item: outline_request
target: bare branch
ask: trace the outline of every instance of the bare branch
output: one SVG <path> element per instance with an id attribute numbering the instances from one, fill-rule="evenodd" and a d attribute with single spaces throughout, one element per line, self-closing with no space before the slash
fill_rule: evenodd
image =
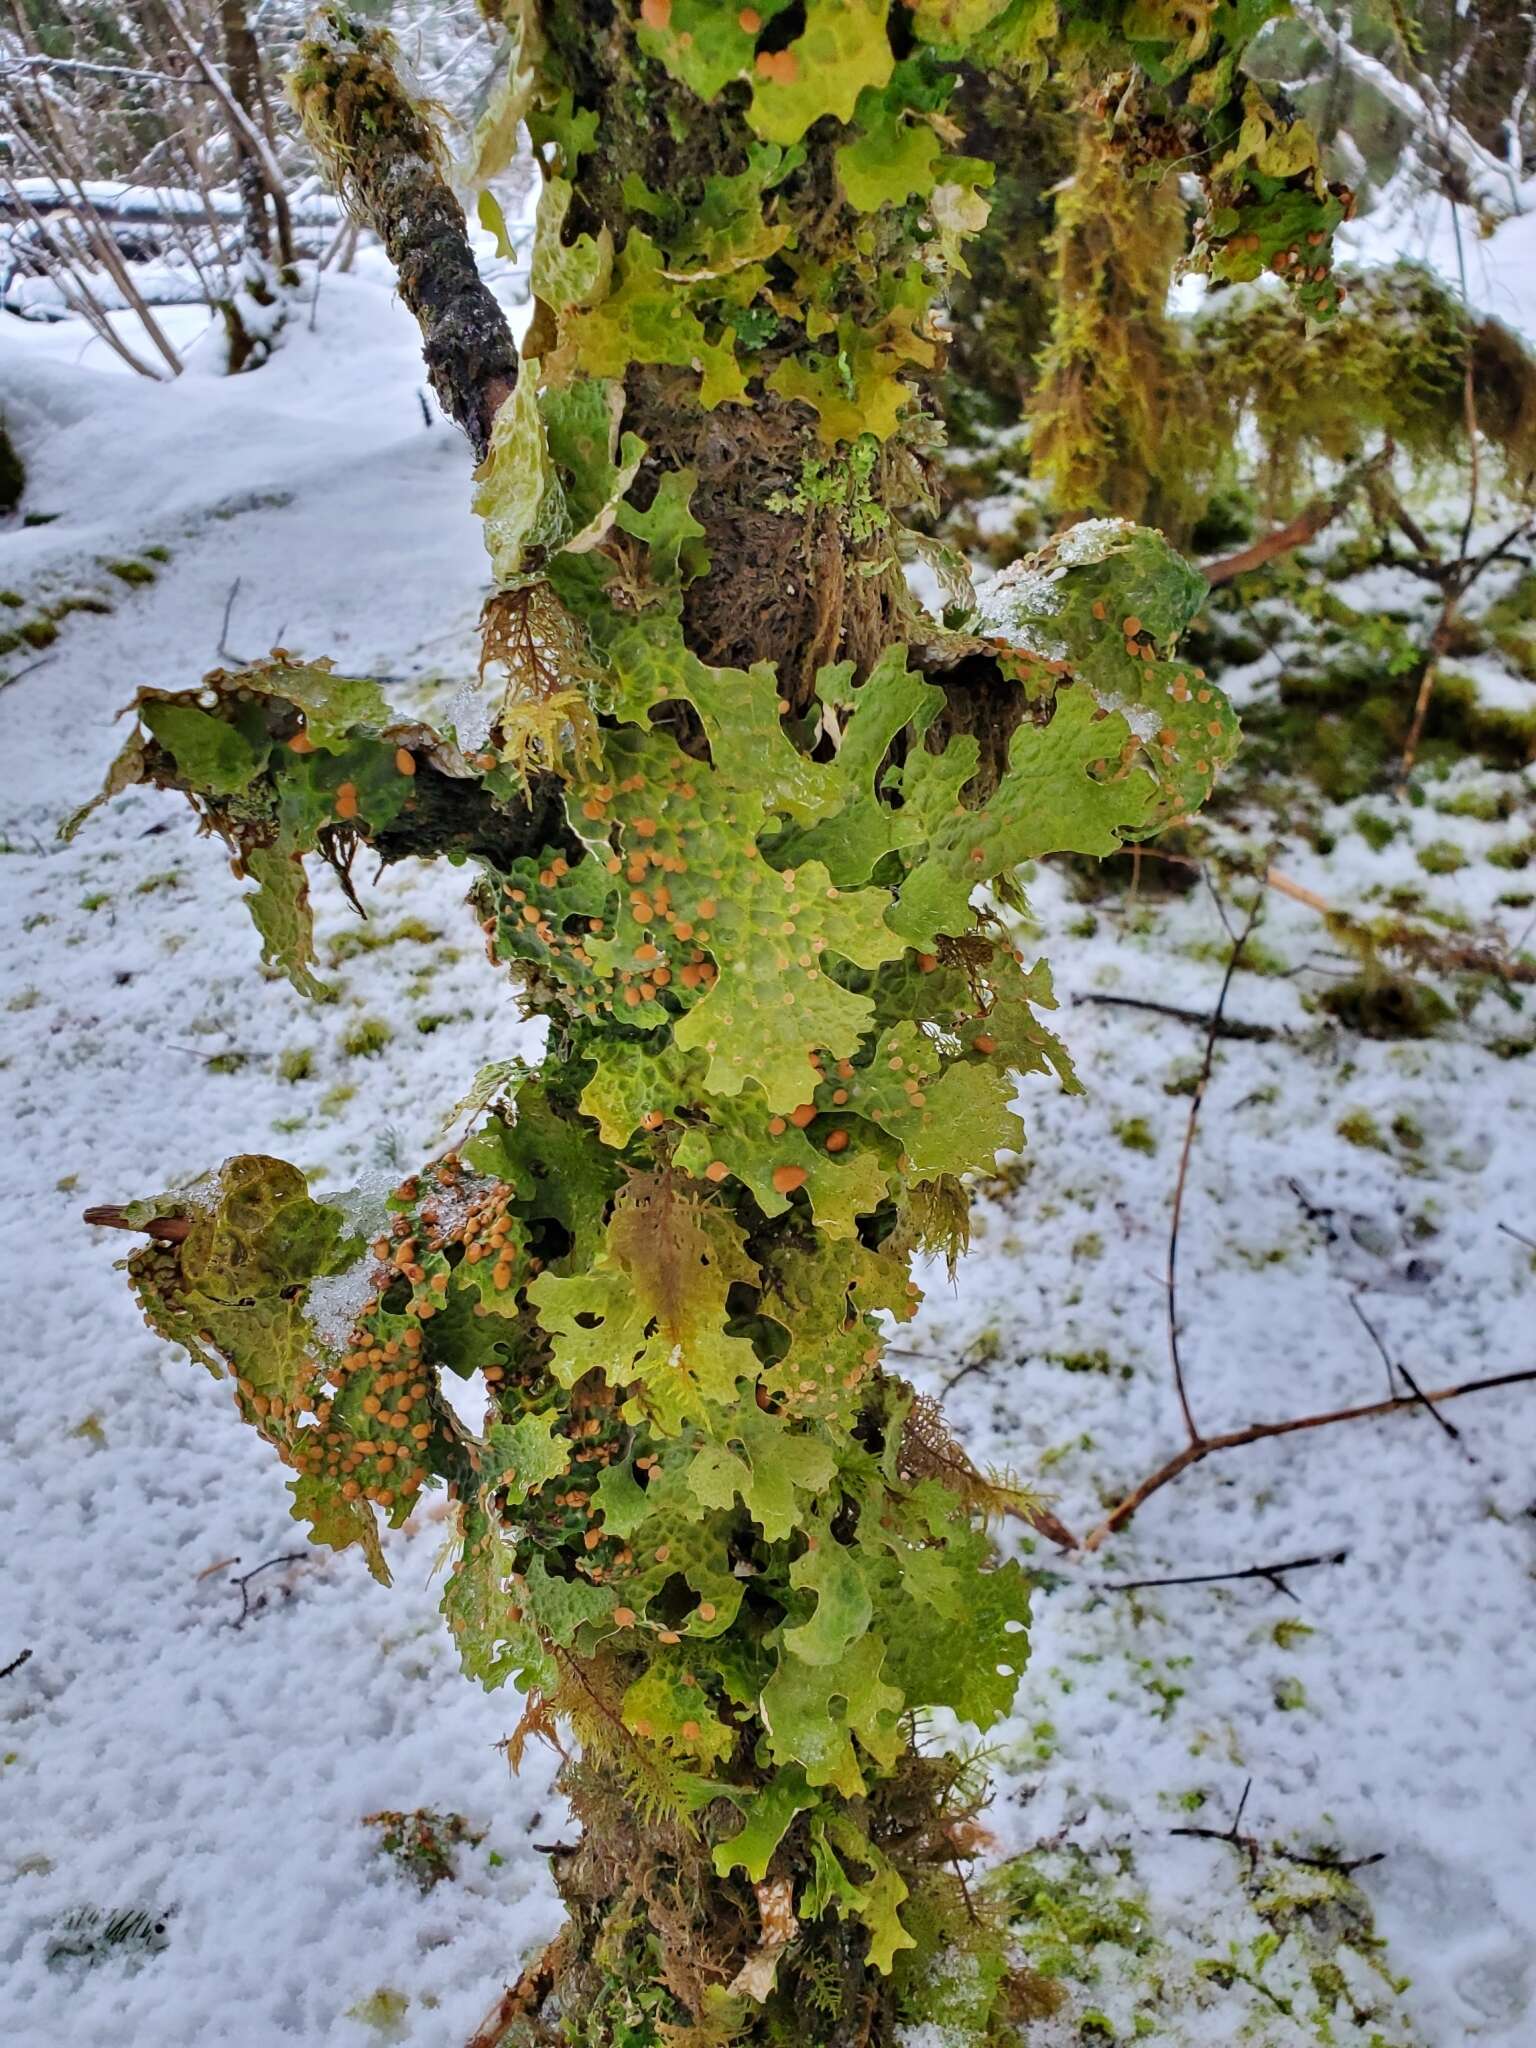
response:
<path id="1" fill-rule="evenodd" d="M 1262 1423 L 1192 1443 L 1137 1485 L 1087 1537 L 1083 1548 L 1093 1552 L 1119 1530 L 1152 1495 L 1179 1477 L 1183 1472 L 1213 1454 L 1273 1438 L 1347 1422 L 1380 1417 L 1510 1385 L 1536 1381 L 1536 1369 L 1528 1369 L 1467 1381 L 1425 1393 L 1399 1396 L 1365 1405 L 1271 1423 Z"/>

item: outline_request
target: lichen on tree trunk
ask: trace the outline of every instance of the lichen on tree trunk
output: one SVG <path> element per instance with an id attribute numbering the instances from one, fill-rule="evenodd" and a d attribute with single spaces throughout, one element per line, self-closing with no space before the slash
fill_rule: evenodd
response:
<path id="1" fill-rule="evenodd" d="M 387 38 L 334 14 L 301 52 L 294 87 L 311 136 L 398 261 L 440 397 L 472 439 L 494 587 L 484 618 L 489 734 L 440 733 L 391 711 L 377 685 L 282 657 L 193 694 L 140 693 L 141 727 L 111 778 L 185 788 L 260 886 L 251 903 L 270 955 L 311 988 L 302 856 L 317 851 L 345 875 L 357 848 L 470 857 L 481 930 L 550 1034 L 540 1068 L 493 1062 L 462 1109 L 490 1113 L 467 1142 L 399 1187 L 368 1241 L 278 1161 L 233 1160 L 205 1187 L 122 1210 L 156 1239 L 129 1264 L 150 1321 L 235 1380 L 238 1406 L 294 1470 L 295 1516 L 383 1572 L 375 1512 L 398 1524 L 435 1479 L 455 1500 L 456 1555 L 443 1604 L 467 1673 L 528 1695 L 517 1737 L 578 1741 L 561 1774 L 580 1833 L 554 1857 L 570 1926 L 511 1992 L 486 2041 L 888 2044 L 913 2020 L 980 2042 L 1005 2030 L 1036 1994 L 998 1917 L 966 1887 L 982 1774 L 924 1740 L 935 1709 L 985 1729 L 1008 1711 L 1027 1644 L 1028 1581 L 994 1552 L 988 1519 L 1029 1503 L 979 1474 L 929 1404 L 883 1366 L 887 1330 L 916 1311 L 912 1256 L 962 1248 L 969 1175 L 1021 1141 L 1016 1077 L 1073 1071 L 1039 1014 L 1053 999 L 977 886 L 1010 896 L 1019 864 L 1059 850 L 1102 855 L 1200 802 L 1236 736 L 1231 715 L 1176 645 L 1205 588 L 1156 533 L 1111 522 L 1066 537 L 977 608 L 955 562 L 942 624 L 907 593 L 903 517 L 926 495 L 939 293 L 984 214 L 989 164 L 967 153 L 947 107 L 960 58 L 1030 67 L 1057 28 L 1029 2 L 811 0 L 786 11 L 645 0 L 638 21 L 595 0 L 512 7 L 513 53 L 485 126 L 506 145 L 523 113 L 545 172 L 533 261 L 534 318 L 519 363 L 477 283 L 430 125 L 394 77 Z M 318 1338 L 309 1291 L 362 1260 L 362 1308 L 339 1356 Z M 1228 50 L 1169 31 L 1168 65 L 1214 65 L 1206 117 L 1233 128 Z M 486 1429 L 469 1432 L 439 1389 L 442 1374 L 481 1371 L 492 1396 Z M 1106 47 L 1099 19 L 1061 22 L 1061 63 Z M 1288 173 L 1300 205 L 1335 205 L 1308 169 Z M 1181 122 L 1149 87 L 1138 119 Z"/>

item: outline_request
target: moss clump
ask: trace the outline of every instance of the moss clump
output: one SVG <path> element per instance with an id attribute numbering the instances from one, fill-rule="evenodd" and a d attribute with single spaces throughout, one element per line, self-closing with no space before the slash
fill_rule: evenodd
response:
<path id="1" fill-rule="evenodd" d="M 1433 1036 L 1456 1016 L 1452 1007 L 1435 989 L 1407 975 L 1379 971 L 1346 978 L 1325 988 L 1317 998 L 1319 1005 L 1337 1020 L 1367 1037 L 1378 1039 L 1421 1038 Z"/>
<path id="2" fill-rule="evenodd" d="M 457 1851 L 465 1844 L 475 1848 L 484 1838 L 485 1830 L 474 1830 L 462 1815 L 423 1808 L 413 1812 L 383 1811 L 365 1817 L 364 1824 L 379 1831 L 378 1851 L 392 1860 L 424 1893 L 457 1876 Z"/>
<path id="3" fill-rule="evenodd" d="M 314 1054 L 311 1048 L 289 1048 L 280 1055 L 278 1070 L 281 1079 L 290 1083 L 295 1083 L 311 1078 L 314 1068 Z"/>
<path id="4" fill-rule="evenodd" d="M 1145 1117 L 1136 1116 L 1131 1118 L 1118 1120 L 1112 1126 L 1113 1133 L 1120 1143 L 1128 1149 L 1148 1155 L 1156 1154 L 1157 1139 Z"/>
<path id="5" fill-rule="evenodd" d="M 348 1028 L 341 1041 L 342 1052 L 350 1057 L 375 1057 L 391 1042 L 394 1035 L 392 1028 L 381 1018 L 363 1018 Z"/>
<path id="6" fill-rule="evenodd" d="M 1382 851 L 1398 835 L 1402 828 L 1400 821 L 1385 818 L 1371 811 L 1362 809 L 1356 812 L 1354 821 L 1356 829 L 1369 846 L 1376 851 Z"/>
<path id="7" fill-rule="evenodd" d="M 146 585 L 155 582 L 158 573 L 150 563 L 132 558 L 124 558 L 113 561 L 108 561 L 103 565 L 109 574 L 131 587 Z"/>
<path id="8" fill-rule="evenodd" d="M 1420 849 L 1417 855 L 1418 864 L 1425 872 L 1433 874 L 1448 874 L 1456 872 L 1467 864 L 1468 856 L 1459 844 L 1449 839 L 1437 839 Z"/>
<path id="9" fill-rule="evenodd" d="M 21 640 L 34 649 L 40 651 L 51 647 L 59 637 L 58 627 L 53 620 L 45 617 L 39 617 L 25 621 L 19 630 Z"/>
<path id="10" fill-rule="evenodd" d="M 1385 1152 L 1390 1149 L 1374 1118 L 1365 1110 L 1355 1110 L 1348 1113 L 1337 1122 L 1335 1128 L 1338 1135 L 1352 1146 L 1379 1150 Z"/>

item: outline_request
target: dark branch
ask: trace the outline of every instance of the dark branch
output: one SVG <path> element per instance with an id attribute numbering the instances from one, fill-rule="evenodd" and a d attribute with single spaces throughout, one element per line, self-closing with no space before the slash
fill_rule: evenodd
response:
<path id="1" fill-rule="evenodd" d="M 1089 993 L 1073 997 L 1074 1004 L 1133 1009 L 1152 1013 L 1199 1026 L 1209 1031 L 1214 1025 L 1217 1037 L 1265 1043 L 1285 1034 L 1275 1027 L 1225 1018 L 1196 1010 L 1152 1000 L 1112 994 Z"/>
<path id="2" fill-rule="evenodd" d="M 1389 466 L 1395 451 L 1390 439 L 1376 454 L 1348 468 L 1333 492 L 1317 497 L 1293 519 L 1237 553 L 1205 565 L 1203 571 L 1208 584 L 1216 588 L 1280 555 L 1306 544 L 1342 514 L 1362 488 Z"/>
<path id="3" fill-rule="evenodd" d="M 1161 1587 L 1209 1584 L 1259 1579 L 1266 1581 L 1288 1598 L 1297 1599 L 1283 1580 L 1286 1574 L 1319 1567 L 1340 1565 L 1348 1560 L 1348 1550 L 1299 1558 L 1223 1572 L 1171 1576 L 1124 1582 L 1106 1582 L 1101 1589 L 1110 1592 L 1126 1592 Z"/>
<path id="4" fill-rule="evenodd" d="M 515 387 L 519 355 L 505 315 L 477 270 L 463 211 L 444 174 L 441 146 L 426 113 L 407 95 L 394 70 L 392 38 L 332 8 L 299 50 L 291 85 L 306 131 L 353 216 L 379 235 L 397 272 L 400 295 L 421 328 L 429 380 L 444 410 L 466 432 L 478 462 L 485 457 L 496 412 Z"/>

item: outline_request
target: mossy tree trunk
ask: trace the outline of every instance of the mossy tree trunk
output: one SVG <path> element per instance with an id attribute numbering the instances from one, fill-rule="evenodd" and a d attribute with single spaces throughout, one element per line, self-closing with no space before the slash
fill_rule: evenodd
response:
<path id="1" fill-rule="evenodd" d="M 508 7 L 514 49 L 477 143 L 484 170 L 525 114 L 545 175 L 532 268 L 536 311 L 519 363 L 472 267 L 431 126 L 394 77 L 387 38 L 334 14 L 301 52 L 293 86 L 311 137 L 397 259 L 440 398 L 471 437 L 495 587 L 484 616 L 489 732 L 442 734 L 391 711 L 376 684 L 281 658 L 183 697 L 149 690 L 109 790 L 140 779 L 186 790 L 237 853 L 269 955 L 314 993 L 301 857 L 316 851 L 346 874 L 357 848 L 472 859 L 481 929 L 551 1034 L 543 1066 L 491 1065 L 471 1100 L 494 1111 L 468 1144 L 400 1186 L 369 1242 L 279 1161 L 233 1160 L 207 1188 L 113 1212 L 157 1241 L 129 1263 L 151 1322 L 234 1379 L 238 1406 L 294 1470 L 295 1515 L 383 1571 L 374 1515 L 402 1522 L 432 1479 L 454 1496 L 459 1550 L 443 1603 L 468 1673 L 529 1695 L 517 1740 L 573 1730 L 581 1749 L 561 1775 L 581 1832 L 554 1860 L 570 1926 L 509 1994 L 485 2041 L 888 2043 L 911 2021 L 986 2040 L 1029 2003 L 1004 1927 L 966 1887 L 981 1775 L 920 1739 L 936 1708 L 984 1728 L 1008 1712 L 1026 1645 L 1027 1581 L 993 1554 L 987 1518 L 1032 1505 L 986 1480 L 883 1360 L 887 1329 L 915 1312 L 912 1255 L 964 1245 L 968 1175 L 1021 1141 L 1015 1077 L 1073 1070 L 1043 1022 L 1050 976 L 1024 964 L 979 884 L 1011 900 L 1019 863 L 1061 850 L 1102 855 L 1201 801 L 1235 736 L 1230 714 L 1176 647 L 1205 587 L 1154 533 L 1126 525 L 1069 537 L 1006 583 L 983 617 L 953 562 L 943 624 L 907 594 L 904 517 L 927 497 L 941 293 L 985 211 L 990 172 L 948 112 L 960 58 L 1022 71 L 1137 63 L 1102 17 L 985 0 L 808 0 L 787 9 L 644 0 L 636 20 L 598 0 Z M 1112 150 L 1230 145 L 1245 114 L 1230 47 L 1170 31 L 1162 65 L 1186 90 L 1121 85 Z M 1284 203 L 1309 220 L 1338 212 L 1310 166 L 1250 188 L 1230 170 L 1219 246 Z M 339 1357 L 317 1340 L 308 1291 L 363 1257 L 363 1307 Z M 439 1377 L 478 1370 L 493 1396 L 487 1430 L 465 1430 Z"/>

